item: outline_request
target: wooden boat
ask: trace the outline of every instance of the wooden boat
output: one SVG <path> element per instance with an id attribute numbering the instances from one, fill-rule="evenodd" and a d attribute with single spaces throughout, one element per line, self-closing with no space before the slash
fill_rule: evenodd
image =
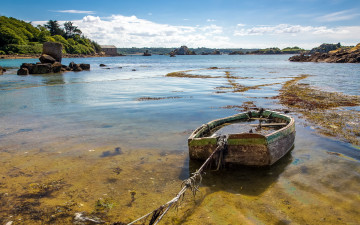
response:
<path id="1" fill-rule="evenodd" d="M 220 131 L 225 129 L 227 139 L 227 148 L 224 154 L 224 162 L 234 164 L 254 166 L 263 166 L 272 165 L 286 154 L 293 146 L 295 138 L 295 123 L 292 117 L 274 111 L 264 110 L 258 111 L 251 111 L 238 114 L 228 117 L 211 121 L 198 128 L 192 133 L 188 139 L 188 143 L 190 159 L 202 160 L 206 160 L 217 147 L 217 143 L 220 136 L 225 135 Z M 227 129 L 225 128 L 232 125 L 234 129 Z M 259 124 L 250 124 L 257 120 Z M 243 131 L 249 129 L 250 126 L 250 130 Z"/>

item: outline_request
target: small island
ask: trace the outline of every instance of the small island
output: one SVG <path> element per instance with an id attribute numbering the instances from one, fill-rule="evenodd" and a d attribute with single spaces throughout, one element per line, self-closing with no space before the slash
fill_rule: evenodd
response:
<path id="1" fill-rule="evenodd" d="M 298 55 L 293 56 L 289 58 L 290 61 L 295 62 L 316 62 L 339 63 L 360 63 L 360 43 L 353 47 L 349 47 L 343 46 L 339 43 L 337 44 L 323 44 L 318 47 L 314 48 L 309 52 Z"/>

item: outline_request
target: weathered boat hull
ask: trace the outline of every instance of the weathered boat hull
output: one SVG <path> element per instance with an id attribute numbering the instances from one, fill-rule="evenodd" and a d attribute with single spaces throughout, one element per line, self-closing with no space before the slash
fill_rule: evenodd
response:
<path id="1" fill-rule="evenodd" d="M 271 115 L 274 120 L 287 121 L 288 125 L 267 135 L 264 135 L 253 133 L 229 134 L 227 141 L 227 149 L 225 155 L 224 161 L 228 163 L 253 166 L 263 166 L 272 165 L 286 154 L 293 146 L 295 138 L 295 124 L 294 119 L 289 116 L 272 111 L 262 111 L 262 116 L 267 116 Z M 188 140 L 189 151 L 190 159 L 202 160 L 206 160 L 217 147 L 217 141 L 218 137 L 207 137 L 204 135 L 217 126 L 234 121 L 249 118 L 248 113 L 242 113 L 232 116 L 212 121 L 196 129 L 190 136 Z M 254 111 L 250 113 L 252 117 L 260 117 L 259 112 Z"/>

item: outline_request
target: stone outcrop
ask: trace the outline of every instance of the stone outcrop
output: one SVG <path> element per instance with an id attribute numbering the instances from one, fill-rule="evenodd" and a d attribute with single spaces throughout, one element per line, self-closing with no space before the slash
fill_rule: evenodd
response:
<path id="1" fill-rule="evenodd" d="M 193 51 L 190 51 L 187 46 L 182 46 L 179 48 L 174 50 L 169 54 L 172 55 L 195 55 L 197 54 Z"/>
<path id="2" fill-rule="evenodd" d="M 40 64 L 36 64 L 32 66 L 31 65 L 31 70 L 29 72 L 32 74 L 42 74 L 51 73 L 53 72 L 52 68 L 52 64 L 48 63 L 38 63 Z"/>
<path id="3" fill-rule="evenodd" d="M 309 54 L 322 53 L 329 53 L 331 51 L 341 48 L 341 44 L 340 43 L 336 44 L 329 44 L 323 43 L 325 44 L 322 44 L 318 47 L 314 48 L 310 50 Z"/>
<path id="4" fill-rule="evenodd" d="M 29 75 L 29 70 L 26 68 L 21 68 L 17 71 L 17 75 Z"/>
<path id="5" fill-rule="evenodd" d="M 39 63 L 33 64 L 27 63 L 23 63 L 17 73 L 18 75 L 39 74 L 57 73 L 61 72 L 72 71 L 77 71 L 90 70 L 90 64 L 76 64 L 73 62 L 70 63 L 69 66 L 63 65 L 59 62 L 56 62 L 52 64 L 50 63 Z"/>
<path id="6" fill-rule="evenodd" d="M 43 43 L 43 54 L 39 57 L 40 62 L 33 64 L 27 63 L 23 63 L 20 68 L 17 72 L 18 75 L 39 74 L 56 73 L 70 71 L 75 71 L 90 70 L 90 64 L 77 64 L 73 62 L 70 63 L 69 66 L 63 65 L 61 64 L 62 52 L 62 45 L 59 43 L 49 42 Z"/>
<path id="7" fill-rule="evenodd" d="M 214 50 L 212 53 L 212 55 L 221 55 L 221 52 L 218 50 Z"/>
<path id="8" fill-rule="evenodd" d="M 84 70 L 90 70 L 90 64 L 80 64 L 81 69 Z"/>
<path id="9" fill-rule="evenodd" d="M 312 54 L 302 54 L 293 56 L 289 58 L 290 61 L 295 62 L 317 62 L 338 63 L 360 63 L 360 42 L 358 45 L 352 48 L 341 48 L 327 52 L 327 53 L 316 52 Z"/>
<path id="10" fill-rule="evenodd" d="M 147 49 L 143 54 L 143 56 L 151 56 L 152 55 Z"/>
<path id="11" fill-rule="evenodd" d="M 45 42 L 43 45 L 43 50 L 42 54 L 45 54 L 50 56 L 56 60 L 57 62 L 61 62 L 62 58 L 62 45 L 61 43 L 53 42 Z"/>
<path id="12" fill-rule="evenodd" d="M 45 54 L 43 54 L 39 59 L 41 63 L 50 63 L 52 64 L 56 62 L 56 61 L 52 56 Z"/>
<path id="13" fill-rule="evenodd" d="M 0 66 L 0 75 L 3 75 L 4 72 L 6 72 L 6 68 L 5 70 L 4 68 Z"/>

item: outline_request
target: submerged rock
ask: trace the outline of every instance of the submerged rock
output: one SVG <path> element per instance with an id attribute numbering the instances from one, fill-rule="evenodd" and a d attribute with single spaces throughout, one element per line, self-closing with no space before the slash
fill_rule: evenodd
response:
<path id="1" fill-rule="evenodd" d="M 79 213 L 75 213 L 74 221 L 74 224 L 102 224 L 106 222 L 104 221 L 103 221 L 99 218 L 95 216 L 88 215 L 87 216 L 85 212 L 81 212 Z"/>

